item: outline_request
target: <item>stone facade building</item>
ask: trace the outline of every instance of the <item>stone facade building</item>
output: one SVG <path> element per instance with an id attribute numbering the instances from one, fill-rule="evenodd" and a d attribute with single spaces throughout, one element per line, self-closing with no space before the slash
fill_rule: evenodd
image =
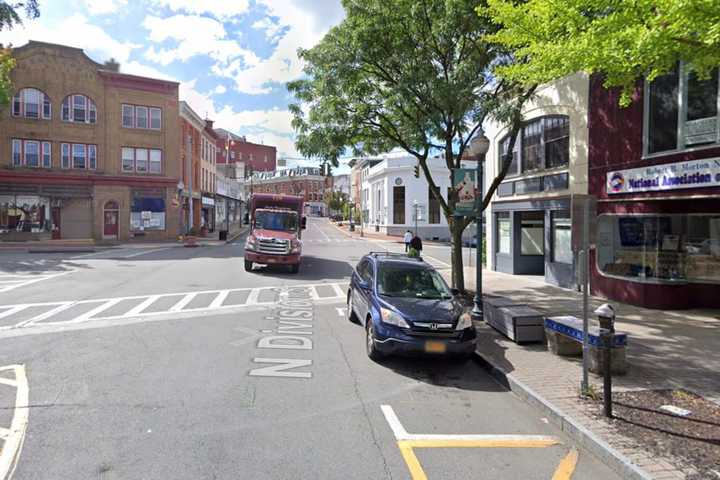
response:
<path id="1" fill-rule="evenodd" d="M 61 239 L 127 240 L 135 238 L 150 239 L 174 239 L 179 232 L 180 215 L 177 195 L 179 174 L 178 83 L 118 73 L 117 63 L 100 64 L 87 57 L 81 49 L 33 41 L 12 51 L 18 66 L 10 73 L 14 90 L 11 104 L 0 111 L 0 240 Z"/>

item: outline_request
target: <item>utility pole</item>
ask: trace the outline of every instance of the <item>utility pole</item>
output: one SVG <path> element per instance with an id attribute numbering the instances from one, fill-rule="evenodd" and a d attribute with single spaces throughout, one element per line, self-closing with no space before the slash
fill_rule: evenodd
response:
<path id="1" fill-rule="evenodd" d="M 192 137 L 189 133 L 186 140 L 186 155 L 188 166 L 187 173 L 188 171 L 188 205 L 189 209 L 188 216 L 188 234 L 194 226 L 193 223 L 193 178 L 194 174 L 192 166 Z"/>

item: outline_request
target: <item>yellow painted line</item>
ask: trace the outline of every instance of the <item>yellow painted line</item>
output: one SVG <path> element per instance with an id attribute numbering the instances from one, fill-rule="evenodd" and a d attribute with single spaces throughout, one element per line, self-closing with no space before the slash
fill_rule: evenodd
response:
<path id="1" fill-rule="evenodd" d="M 578 459 L 578 452 L 576 449 L 572 449 L 563 459 L 560 463 L 555 472 L 551 480 L 569 480 L 571 479 L 576 467 Z"/>
<path id="2" fill-rule="evenodd" d="M 554 439 L 535 440 L 529 439 L 494 439 L 490 438 L 481 440 L 471 439 L 426 440 L 402 440 L 397 443 L 409 446 L 413 448 L 544 448 L 559 444 L 560 442 Z"/>
<path id="3" fill-rule="evenodd" d="M 407 442 L 398 442 L 399 447 L 402 455 L 407 465 L 411 475 L 412 480 L 427 480 L 427 476 L 423 470 L 421 465 L 414 452 L 412 446 L 406 445 Z"/>

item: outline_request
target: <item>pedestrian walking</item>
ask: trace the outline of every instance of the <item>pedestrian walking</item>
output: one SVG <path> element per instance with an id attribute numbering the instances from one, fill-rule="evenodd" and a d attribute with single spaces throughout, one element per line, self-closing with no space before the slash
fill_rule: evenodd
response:
<path id="1" fill-rule="evenodd" d="M 421 255 L 422 251 L 422 241 L 420 237 L 416 235 L 411 239 L 410 244 L 409 254 L 413 254 L 409 256 L 418 257 Z"/>
<path id="2" fill-rule="evenodd" d="M 404 235 L 405 250 L 406 254 L 409 250 L 411 241 L 413 237 L 412 233 L 408 229 Z"/>

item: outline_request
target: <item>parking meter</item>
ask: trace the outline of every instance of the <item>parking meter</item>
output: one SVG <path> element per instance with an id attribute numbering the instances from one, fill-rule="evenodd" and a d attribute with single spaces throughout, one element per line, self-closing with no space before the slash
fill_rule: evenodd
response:
<path id="1" fill-rule="evenodd" d="M 604 413 L 606 417 L 612 418 L 612 382 L 611 375 L 613 338 L 615 331 L 614 325 L 615 321 L 615 310 L 610 304 L 603 304 L 593 312 L 597 315 L 600 326 L 600 336 L 603 349 L 603 387 Z"/>

